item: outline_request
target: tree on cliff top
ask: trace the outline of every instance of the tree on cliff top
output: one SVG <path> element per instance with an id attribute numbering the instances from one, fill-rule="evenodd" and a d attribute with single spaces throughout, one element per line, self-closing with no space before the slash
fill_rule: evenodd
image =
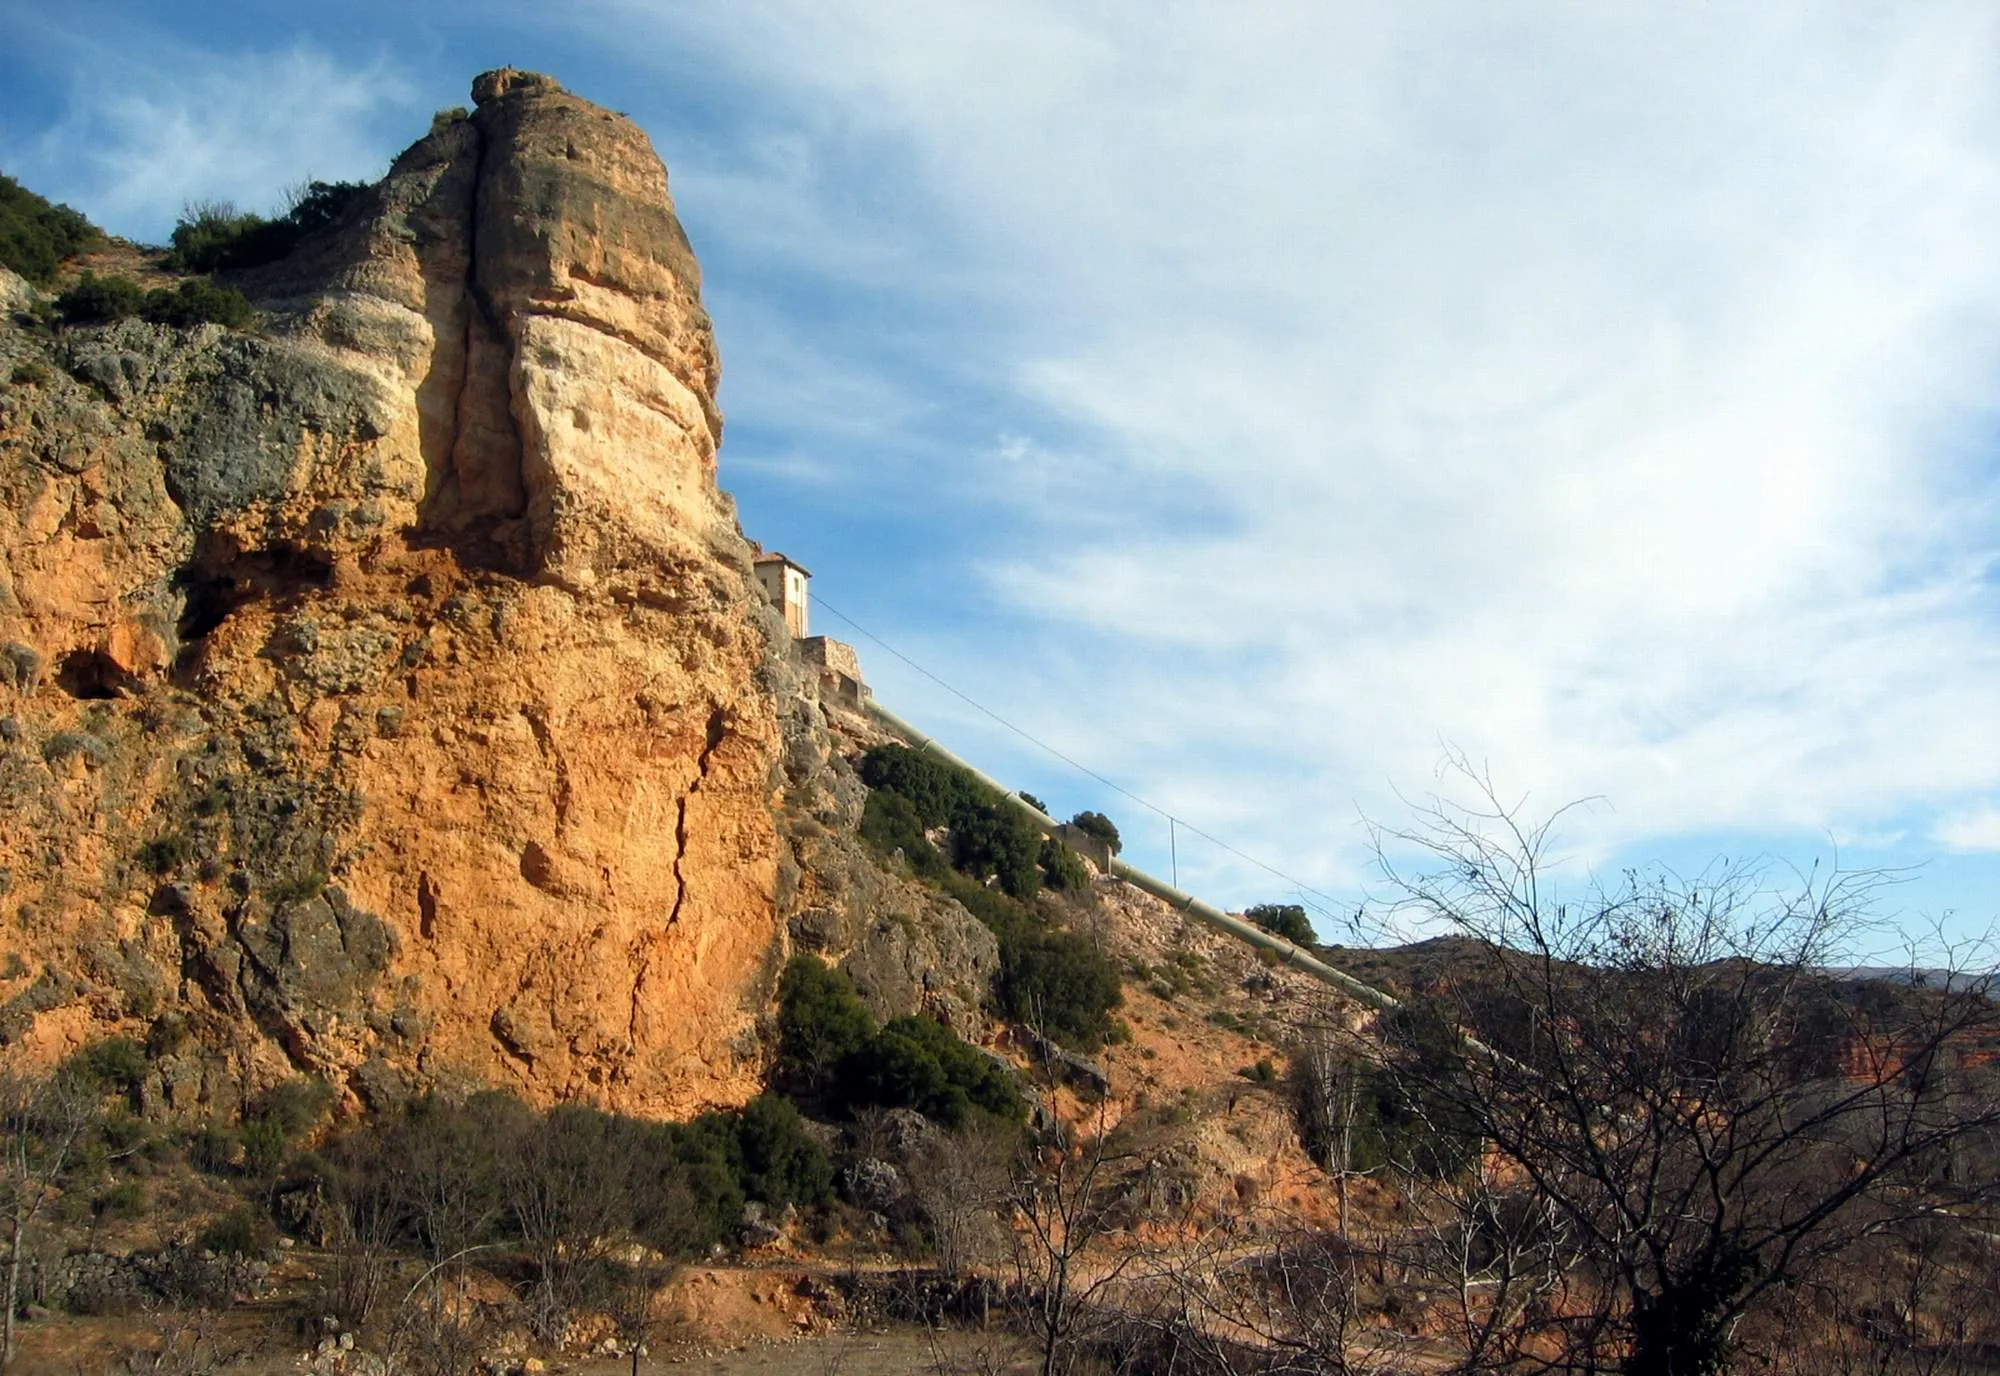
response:
<path id="1" fill-rule="evenodd" d="M 1247 909 L 1243 915 L 1263 929 L 1297 944 L 1311 944 L 1317 939 L 1303 906 L 1296 904 L 1258 904 Z"/>
<path id="2" fill-rule="evenodd" d="M 1079 830 L 1104 842 L 1114 856 L 1122 851 L 1122 842 L 1118 828 L 1113 821 L 1103 814 L 1095 811 L 1083 811 L 1072 817 L 1070 824 Z"/>

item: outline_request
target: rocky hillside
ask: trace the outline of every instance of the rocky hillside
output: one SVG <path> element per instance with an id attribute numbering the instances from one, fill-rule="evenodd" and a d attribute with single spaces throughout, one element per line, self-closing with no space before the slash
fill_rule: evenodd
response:
<path id="1" fill-rule="evenodd" d="M 785 634 L 757 588 L 730 502 L 716 487 L 718 353 L 663 166 L 639 128 L 533 74 L 501 70 L 478 78 L 473 111 L 448 114 L 324 230 L 278 262 L 232 279 L 260 310 L 251 331 L 142 323 L 51 330 L 24 281 L 0 277 L 0 599 L 0 1043 L 41 1061 L 114 1033 L 147 1042 L 149 1111 L 189 1119 L 224 1114 L 263 1085 L 301 1073 L 325 1076 L 370 1104 L 453 1079 L 504 1085 L 539 1103 L 581 1095 L 635 1113 L 677 1115 L 754 1095 L 766 1064 L 760 1026 L 794 926 L 866 971 L 885 1012 L 923 1006 L 975 1025 L 993 942 L 966 913 L 868 865 L 851 839 L 861 791 L 837 760 Z"/>

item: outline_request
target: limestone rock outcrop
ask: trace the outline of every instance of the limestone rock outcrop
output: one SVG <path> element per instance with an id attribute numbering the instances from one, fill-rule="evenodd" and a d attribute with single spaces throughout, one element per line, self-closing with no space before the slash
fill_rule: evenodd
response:
<path id="1" fill-rule="evenodd" d="M 0 326 L 0 996 L 0 1040 L 45 1057 L 111 1032 L 152 1038 L 156 1067 L 144 1093 L 166 1113 L 226 1113 L 238 1097 L 289 1073 L 322 1073 L 370 1098 L 454 1077 L 509 1086 L 540 1102 L 580 1096 L 639 1113 L 677 1114 L 756 1093 L 765 1055 L 757 1035 L 803 885 L 778 821 L 787 808 L 834 808 L 839 776 L 785 678 L 788 643 L 756 586 L 731 505 L 717 488 L 717 349 L 662 164 L 637 126 L 530 73 L 481 76 L 470 115 L 442 119 L 332 229 L 240 283 L 266 315 L 259 334 L 128 324 L 56 334 Z"/>

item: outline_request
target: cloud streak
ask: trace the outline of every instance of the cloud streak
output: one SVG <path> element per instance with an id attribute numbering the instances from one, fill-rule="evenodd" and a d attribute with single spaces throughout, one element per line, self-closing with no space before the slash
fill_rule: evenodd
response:
<path id="1" fill-rule="evenodd" d="M 110 230 L 142 241 L 163 242 L 186 204 L 199 201 L 225 201 L 267 213 L 281 209 L 285 190 L 307 180 L 372 179 L 382 174 L 389 154 L 415 136 L 413 86 L 393 65 L 382 59 L 351 66 L 308 42 L 266 51 L 215 51 L 151 33 L 134 45 L 106 45 L 71 31 L 59 40 L 72 54 L 66 109 L 52 126 L 0 148 L 0 156 L 26 183 L 59 200 L 77 203 Z"/>
<path id="2" fill-rule="evenodd" d="M 997 476 L 1060 454 L 1064 484 L 1118 519 L 1048 518 L 940 475 L 925 486 L 939 518 L 978 531 L 980 509 L 1008 516 L 965 550 L 1000 612 L 1034 623 L 1025 652 L 996 663 L 984 623 L 924 638 L 929 663 L 1027 711 L 1048 732 L 1087 716 L 1094 760 L 1141 789 L 1230 820 L 1333 881 L 1355 873 L 1353 841 L 1328 839 L 1327 817 L 1396 810 L 1395 788 L 1422 788 L 1447 740 L 1549 804 L 1600 793 L 1616 804 L 1573 819 L 1589 849 L 1723 830 L 1767 839 L 1885 831 L 1911 809 L 1968 818 L 2000 789 L 2000 639 L 1989 415 L 2000 313 L 2000 261 L 1985 240 L 2000 211 L 2000 87 L 1983 61 L 2000 32 L 1984 7 L 1565 11 L 1560 19 L 1426 6 L 1258 6 L 1224 16 L 1198 9 L 852 6 L 765 5 L 698 38 L 844 136 L 795 144 L 786 195 L 812 184 L 812 256 L 850 234 L 864 263 L 873 229 L 838 203 L 904 180 L 932 236 L 960 257 L 966 368 L 1007 400 L 1007 424 L 960 442 Z M 1940 823 L 1939 840 L 1963 849 L 1978 825 Z M 1217 883 L 1259 883 L 1220 863 Z"/>

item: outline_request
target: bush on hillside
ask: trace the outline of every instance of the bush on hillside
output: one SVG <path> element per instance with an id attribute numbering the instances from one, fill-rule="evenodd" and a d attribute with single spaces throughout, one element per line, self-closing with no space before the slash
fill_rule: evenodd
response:
<path id="1" fill-rule="evenodd" d="M 974 878 L 997 878 L 1003 889 L 1015 899 L 1031 899 L 1041 884 L 1039 832 L 1028 818 L 962 769 L 900 745 L 888 744 L 871 749 L 858 763 L 857 773 L 874 794 L 889 793 L 905 801 L 909 809 L 896 808 L 894 818 L 876 817 L 876 835 L 869 835 L 864 814 L 864 834 L 878 843 L 890 832 L 920 874 L 926 873 L 913 838 L 926 829 L 942 827 L 951 830 L 951 865 Z"/>
<path id="2" fill-rule="evenodd" d="M 131 1038 L 115 1037 L 88 1045 L 66 1059 L 63 1070 L 104 1093 L 117 1093 L 135 1102 L 144 1080 L 150 1069 L 143 1047 Z"/>
<path id="3" fill-rule="evenodd" d="M 872 789 L 867 796 L 859 829 L 860 836 L 886 858 L 901 852 L 912 873 L 921 878 L 940 880 L 949 870 L 948 863 L 926 835 L 921 816 L 908 798 L 886 789 Z"/>
<path id="4" fill-rule="evenodd" d="M 1090 888 L 1090 872 L 1084 860 L 1073 849 L 1052 838 L 1042 840 L 1040 864 L 1045 885 L 1055 891 L 1069 893 L 1084 893 Z"/>
<path id="5" fill-rule="evenodd" d="M 218 285 L 205 279 L 182 281 L 173 290 L 155 289 L 147 294 L 140 312 L 150 322 L 184 328 L 205 323 L 219 324 L 231 329 L 242 330 L 254 320 L 255 312 L 248 299 L 235 289 Z"/>
<path id="6" fill-rule="evenodd" d="M 107 323 L 137 315 L 145 304 L 146 293 L 137 283 L 122 277 L 98 277 L 86 271 L 79 281 L 56 297 L 56 310 L 66 324 L 79 325 Z"/>
<path id="7" fill-rule="evenodd" d="M 975 1109 L 1004 1120 L 1017 1121 L 1025 1115 L 1025 1104 L 1014 1086 L 1012 1074 L 958 1038 L 940 1022 L 924 1016 L 905 1016 L 891 1020 L 866 1046 L 849 1055 L 841 1069 L 841 1090 L 849 1107 L 912 1108 L 944 1126 L 959 1126 Z"/>
<path id="8" fill-rule="evenodd" d="M 866 753 L 856 771 L 870 789 L 860 829 L 864 839 L 885 855 L 901 850 L 913 873 L 944 890 L 997 935 L 1002 965 L 995 986 L 996 999 L 1006 1016 L 1033 1024 L 1063 1044 L 1087 1050 L 1100 1046 L 1111 1029 L 1110 1013 L 1122 1001 L 1117 970 L 1094 945 L 1054 928 L 1028 905 L 1046 878 L 1052 887 L 1069 893 L 1089 890 L 1088 869 L 1070 849 L 1044 840 L 1030 821 L 961 769 L 900 745 L 883 745 Z M 1076 823 L 1116 847 L 1116 828 L 1099 814 L 1083 813 Z M 927 827 L 951 828 L 950 864 L 927 837 Z"/>
<path id="9" fill-rule="evenodd" d="M 951 827 L 959 815 L 988 801 L 990 793 L 966 772 L 929 755 L 895 744 L 884 744 L 867 751 L 856 764 L 857 776 L 872 790 L 885 790 L 909 801 L 923 828 Z"/>
<path id="10" fill-rule="evenodd" d="M 354 201 L 368 189 L 364 183 L 312 181 L 295 194 L 286 213 L 275 219 L 240 210 L 229 202 L 200 202 L 189 206 L 173 230 L 167 266 L 176 271 L 205 273 L 252 268 L 277 261 L 289 255 L 306 237 L 334 224 Z"/>
<path id="11" fill-rule="evenodd" d="M 284 232 L 256 212 L 240 212 L 229 202 L 214 201 L 191 204 L 171 232 L 171 249 L 164 263 L 172 271 L 207 273 L 247 264 L 243 260 L 270 261 L 281 254 L 274 252 Z"/>
<path id="12" fill-rule="evenodd" d="M 1003 1118 L 1018 1119 L 1025 1109 L 1008 1072 L 931 1018 L 904 1016 L 879 1028 L 846 975 L 808 954 L 791 959 L 780 981 L 778 1078 L 809 1094 L 824 1094 L 844 1108 L 912 1108 L 940 1122 L 956 1125 L 974 1108 Z"/>
<path id="13" fill-rule="evenodd" d="M 1244 916 L 1259 927 L 1296 944 L 1313 944 L 1316 940 L 1316 935 L 1309 921 L 1304 906 L 1295 904 L 1259 904 L 1246 909 Z"/>
<path id="14" fill-rule="evenodd" d="M 952 824 L 952 862 L 958 870 L 976 879 L 994 878 L 1009 896 L 1019 900 L 1031 899 L 1042 883 L 1040 862 L 1043 838 L 1033 824 L 1017 812 L 996 802 L 979 804 L 963 809 Z"/>
<path id="15" fill-rule="evenodd" d="M 25 188 L 13 178 L 0 173 L 0 264 L 36 285 L 47 286 L 63 262 L 100 242 L 104 235 L 81 214 L 67 205 L 53 203 Z"/>
<path id="16" fill-rule="evenodd" d="M 830 968 L 815 955 L 799 954 L 790 959 L 780 979 L 778 1070 L 779 1079 L 815 1094 L 826 1088 L 844 1058 L 865 1045 L 876 1034 L 875 1020 L 845 974 Z"/>
<path id="17" fill-rule="evenodd" d="M 1001 934 L 1002 966 L 996 989 L 1002 1009 L 1015 1021 L 1030 1025 L 1067 1046 L 1087 1051 L 1101 1047 L 1112 1030 L 1111 1012 L 1123 1001 L 1117 969 L 1093 944 L 1076 934 L 1044 926 L 1030 926 Z"/>
<path id="18" fill-rule="evenodd" d="M 138 316 L 154 323 L 182 327 L 214 322 L 238 330 L 253 322 L 255 312 L 247 299 L 238 291 L 203 280 L 185 280 L 172 289 L 160 288 L 147 292 L 136 283 L 124 277 L 97 277 L 87 271 L 76 284 L 56 298 L 56 310 L 61 319 L 69 325 L 101 324 Z"/>
<path id="19" fill-rule="evenodd" d="M 773 1206 L 821 1204 L 832 1197 L 833 1171 L 824 1149 L 808 1130 L 796 1105 L 782 1096 L 766 1094 L 752 1100 L 736 1113 L 725 1115 L 735 1135 L 735 1167 L 739 1184 L 747 1197 Z"/>

